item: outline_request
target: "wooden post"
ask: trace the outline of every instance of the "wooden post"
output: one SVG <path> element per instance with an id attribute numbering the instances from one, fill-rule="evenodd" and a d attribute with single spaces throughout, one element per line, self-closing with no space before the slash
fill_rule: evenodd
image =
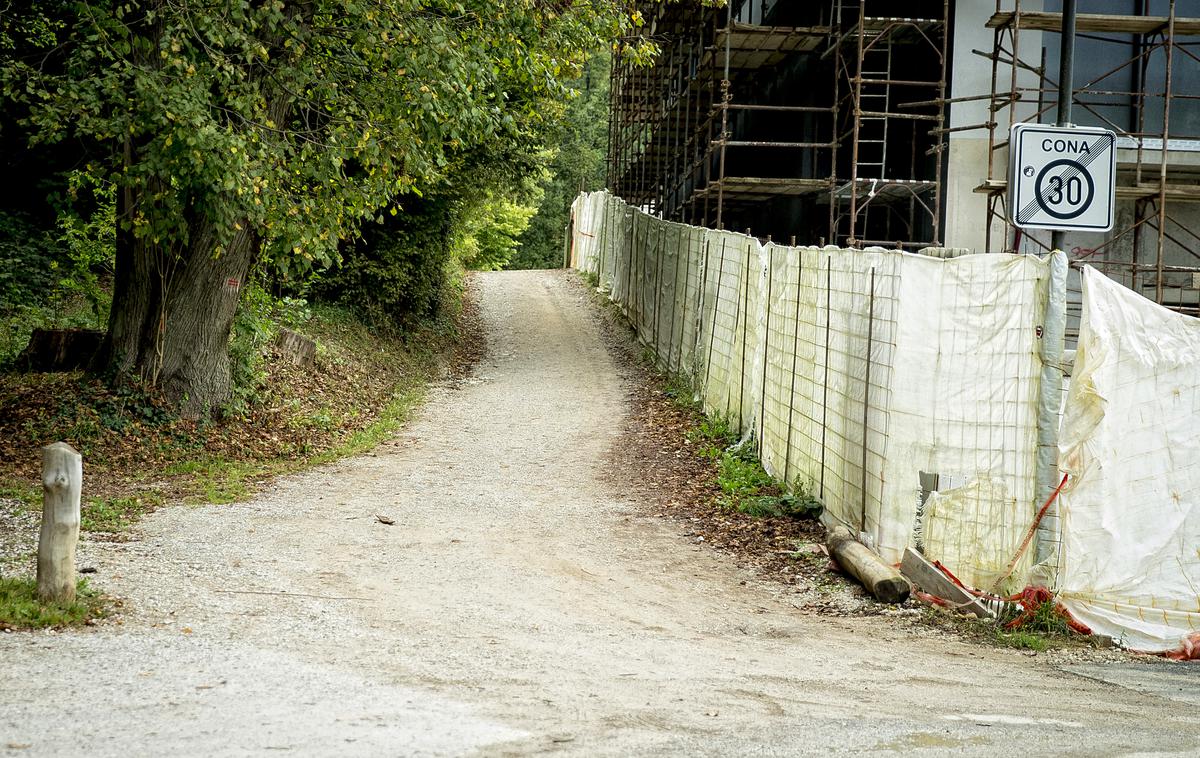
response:
<path id="1" fill-rule="evenodd" d="M 82 483 L 82 456 L 66 442 L 57 442 L 42 448 L 42 456 L 44 499 L 43 514 L 38 547 L 37 586 L 39 598 L 44 603 L 70 603 L 75 600 L 76 590 L 75 556 L 80 526 L 80 506 Z"/>
<path id="2" fill-rule="evenodd" d="M 886 603 L 901 603 L 908 598 L 911 588 L 907 580 L 894 568 L 886 564 L 872 551 L 854 538 L 849 530 L 842 526 L 837 526 L 828 533 L 826 544 L 830 556 L 845 570 L 861 582 L 866 589 L 877 599 Z"/>

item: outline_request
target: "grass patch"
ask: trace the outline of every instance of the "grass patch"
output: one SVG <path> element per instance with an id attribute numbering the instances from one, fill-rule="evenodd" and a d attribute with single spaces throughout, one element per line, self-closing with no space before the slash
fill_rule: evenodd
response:
<path id="1" fill-rule="evenodd" d="M 377 420 L 355 432 L 336 448 L 314 457 L 308 463 L 323 463 L 342 457 L 361 453 L 373 448 L 396 432 L 408 421 L 412 411 L 425 397 L 425 381 L 415 381 L 408 385 L 398 388 Z"/>
<path id="2" fill-rule="evenodd" d="M 678 373 L 671 373 L 666 375 L 663 381 L 662 391 L 664 395 L 671 399 L 672 403 L 683 410 L 699 414 L 703 413 L 700 404 L 696 396 L 696 389 L 692 380 L 684 374 Z"/>
<path id="3" fill-rule="evenodd" d="M 81 506 L 81 517 L 80 528 L 85 531 L 111 533 L 123 531 L 134 523 L 139 518 L 162 504 L 163 498 L 152 491 L 143 494 L 122 497 L 92 498 L 85 504 Z"/>
<path id="4" fill-rule="evenodd" d="M 737 440 L 736 435 L 731 428 L 727 419 L 723 417 L 712 417 L 704 415 L 697 410 L 697 416 L 694 425 L 686 432 L 685 437 L 688 443 L 695 446 L 697 454 L 701 457 L 716 461 L 721 459 L 727 449 L 734 445 Z"/>
<path id="5" fill-rule="evenodd" d="M 35 510 L 40 509 L 42 501 L 42 493 L 39 487 L 13 480 L 0 481 L 0 500 L 11 500 L 23 507 Z"/>
<path id="6" fill-rule="evenodd" d="M 994 639 L 999 646 L 1041 652 L 1050 649 L 1052 642 L 1047 636 L 1040 634 L 1018 630 L 1011 632 L 1004 632 L 1001 626 L 994 629 Z"/>
<path id="7" fill-rule="evenodd" d="M 37 597 L 36 580 L 27 578 L 0 578 L 0 629 L 28 629 L 59 628 L 82 625 L 92 620 L 105 617 L 108 605 L 102 595 L 90 587 L 85 579 L 78 580 L 76 601 L 69 604 L 42 604 Z"/>
<path id="8" fill-rule="evenodd" d="M 822 505 L 798 486 L 793 493 L 786 492 L 782 485 L 765 471 L 752 448 L 746 445 L 735 445 L 724 450 L 719 460 L 717 481 L 722 491 L 722 505 L 757 518 L 771 517 L 816 518 L 821 514 Z"/>
<path id="9" fill-rule="evenodd" d="M 1100 643 L 1095 638 L 1072 631 L 1066 619 L 1058 612 L 1056 601 L 1052 600 L 1036 605 L 1017 628 L 1008 629 L 1009 625 L 1025 613 L 1017 604 L 1009 604 L 999 617 L 983 619 L 961 614 L 951 610 L 930 606 L 925 609 L 924 621 L 931 626 L 957 633 L 980 643 L 1038 653 L 1049 650 L 1076 647 L 1099 647 Z"/>
<path id="10" fill-rule="evenodd" d="M 1013 606 L 1000 620 L 1002 624 L 1008 625 L 1020 622 L 1017 630 L 1022 632 L 1047 636 L 1062 637 L 1070 637 L 1076 634 L 1070 628 L 1067 618 L 1060 613 L 1057 601 L 1052 598 L 1034 606 L 1028 614 L 1024 613 Z"/>
<path id="11" fill-rule="evenodd" d="M 721 456 L 718 469 L 718 483 L 725 495 L 734 503 L 779 489 L 774 479 L 766 472 L 758 461 L 752 449 L 745 445 L 728 448 Z"/>

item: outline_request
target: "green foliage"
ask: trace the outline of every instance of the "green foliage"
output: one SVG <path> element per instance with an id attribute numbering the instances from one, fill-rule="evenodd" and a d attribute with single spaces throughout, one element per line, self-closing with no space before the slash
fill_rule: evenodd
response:
<path id="1" fill-rule="evenodd" d="M 44 228 L 28 215 L 0 210 L 0 366 L 9 365 L 27 343 L 33 328 L 101 327 L 107 319 L 110 301 L 108 282 L 112 276 L 115 245 L 115 198 L 112 185 L 85 171 L 75 171 L 65 176 L 67 195 L 60 203 L 55 228 Z"/>
<path id="2" fill-rule="evenodd" d="M 361 243 L 346 249 L 339 266 L 312 282 L 312 293 L 318 298 L 352 307 L 360 317 L 377 326 L 407 325 L 434 316 L 442 304 L 447 268 L 450 264 L 450 253 L 455 207 L 444 198 L 432 197 L 414 200 L 406 204 L 406 212 L 389 219 L 388 223 L 370 228 Z"/>
<path id="3" fill-rule="evenodd" d="M 687 431 L 685 437 L 689 443 L 697 446 L 697 452 L 700 456 L 715 460 L 721 457 L 726 449 L 734 444 L 737 438 L 726 417 L 701 415 L 695 426 Z"/>
<path id="4" fill-rule="evenodd" d="M 456 254 L 467 268 L 479 270 L 499 270 L 507 266 L 522 244 L 520 239 L 537 208 L 499 198 L 488 198 L 475 209 L 465 220 L 465 229 L 458 243 Z"/>
<path id="5" fill-rule="evenodd" d="M 106 284 L 112 280 L 115 264 L 116 234 L 116 213 L 115 186 L 90 171 L 73 171 L 66 177 L 70 201 L 57 213 L 58 239 L 64 252 L 65 264 L 54 267 L 58 276 L 56 297 L 60 300 L 80 299 L 90 307 L 90 326 L 99 327 L 106 321 L 111 303 L 111 293 Z"/>
<path id="6" fill-rule="evenodd" d="M 237 414 L 245 413 L 259 398 L 267 378 L 265 350 L 278 333 L 279 327 L 300 328 L 312 318 L 312 312 L 306 299 L 290 296 L 274 297 L 253 277 L 241 295 L 230 336 L 229 353 L 233 392 L 225 411 Z"/>
<path id="7" fill-rule="evenodd" d="M 113 351 L 101 357 L 119 375 L 147 376 L 196 413 L 228 399 L 227 389 L 202 380 L 222 373 L 226 356 L 199 348 L 231 337 L 236 406 L 248 403 L 257 379 L 256 356 L 264 335 L 262 305 L 250 290 L 230 336 L 229 308 L 217 307 L 200 323 L 177 318 L 172 308 L 195 311 L 209 280 L 175 275 L 222 254 L 231 278 L 245 279 L 250 260 L 261 266 L 260 283 L 275 294 L 316 295 L 355 306 L 375 323 L 412 323 L 439 310 L 450 253 L 457 243 L 479 267 L 495 268 L 521 256 L 529 195 L 514 195 L 522 179 L 544 169 L 543 145 L 561 121 L 589 55 L 619 39 L 622 54 L 645 61 L 656 47 L 636 33 L 643 19 L 622 0 L 548 4 L 526 0 L 375 0 L 237 3 L 82 2 L 16 4 L 0 17 L 0 142 L 65 159 L 55 165 L 88 166 L 70 191 L 92 194 L 86 209 L 60 223 L 59 241 L 93 276 L 63 276 L 98 324 L 107 306 L 103 250 L 115 243 L 121 265 L 112 288 Z M 25 326 L 46 320 L 30 306 L 17 315 Z M 148 302 L 164 304 L 158 321 L 141 312 Z M 583 81 L 606 82 L 601 63 Z M 311 277 L 336 266 L 324 287 Z M 474 227 L 464 225 L 473 212 L 485 213 Z M 504 198 L 487 207 L 485 197 Z"/>
<path id="8" fill-rule="evenodd" d="M 587 63 L 584 74 L 572 84 L 579 95 L 570 101 L 557 131 L 549 137 L 552 153 L 543 187 L 544 192 L 536 213 L 521 238 L 522 246 L 507 267 L 516 269 L 555 268 L 562 265 L 564 237 L 571 203 L 580 191 L 600 189 L 605 184 L 605 154 L 608 139 L 609 55 L 598 55 Z"/>
<path id="9" fill-rule="evenodd" d="M 231 331 L 229 348 L 230 364 L 233 391 L 227 411 L 237 413 L 244 412 L 256 399 L 266 378 L 264 363 L 264 350 L 277 332 L 275 317 L 278 302 L 258 284 L 252 281 L 242 292 Z"/>
<path id="10" fill-rule="evenodd" d="M 1038 604 L 1027 614 L 1021 609 L 1014 605 L 1010 605 L 997 621 L 1002 628 L 1015 622 L 1020 618 L 1018 632 L 1063 637 L 1067 637 L 1074 634 L 1069 625 L 1067 618 L 1059 612 L 1058 601 L 1052 598 Z"/>
<path id="11" fill-rule="evenodd" d="M 666 376 L 663 388 L 663 394 L 672 400 L 673 404 L 682 409 L 699 414 L 702 410 L 696 395 L 695 385 L 691 377 L 683 373 L 671 373 Z"/>
<path id="12" fill-rule="evenodd" d="M 218 457 L 202 457 L 178 462 L 167 467 L 164 473 L 169 476 L 187 476 L 191 482 L 190 490 L 194 493 L 189 499 L 199 502 L 213 504 L 227 504 L 247 498 L 252 493 L 251 484 L 255 475 L 261 474 L 263 468 L 262 464 Z"/>
<path id="13" fill-rule="evenodd" d="M 381 218 L 400 195 L 429 188 L 446 176 L 456 153 L 469 147 L 511 140 L 556 118 L 588 53 L 641 23 L 616 0 L 563 4 L 552 11 L 528 0 L 378 0 L 236 3 L 203 0 L 185 5 L 87 2 L 19 9 L 6 20 L 0 40 L 0 95 L 28 112 L 22 122 L 38 145 L 73 139 L 98 146 L 94 159 L 107 162 L 104 176 L 139 199 L 128 220 L 130 232 L 171 254 L 184 254 L 198 219 L 213 225 L 218 253 L 246 228 L 261 237 L 265 251 L 283 271 L 295 272 L 336 262 L 341 241 L 353 238 L 364 223 Z"/>
<path id="14" fill-rule="evenodd" d="M 742 444 L 728 447 L 720 457 L 717 481 L 722 490 L 722 505 L 754 517 L 817 518 L 822 510 L 821 504 L 801 487 L 797 487 L 794 493 L 787 493 L 763 468 L 758 460 L 756 451 L 750 445 Z"/>
<path id="15" fill-rule="evenodd" d="M 995 640 L 1000 646 L 1042 652 L 1050 648 L 1051 642 L 1045 635 L 1019 630 L 1011 632 L 1004 632 L 1001 627 L 997 627 L 994 634 Z"/>
<path id="16" fill-rule="evenodd" d="M 50 319 L 51 311 L 48 294 L 54 287 L 53 265 L 58 254 L 52 236 L 40 230 L 26 217 L 0 211 L 0 366 L 11 362 L 25 345 L 33 329 Z"/>
<path id="17" fill-rule="evenodd" d="M 730 503 L 735 503 L 774 487 L 775 482 L 756 460 L 752 449 L 744 445 L 734 447 L 725 451 L 720 460 L 718 470 L 718 483 Z"/>
<path id="18" fill-rule="evenodd" d="M 740 500 L 735 507 L 742 512 L 755 517 L 774 517 L 808 519 L 819 518 L 823 510 L 821 503 L 814 497 L 802 490 L 792 493 L 747 496 Z"/>
<path id="19" fill-rule="evenodd" d="M 77 586 L 77 594 L 75 602 L 68 604 L 43 604 L 38 600 L 35 580 L 26 578 L 0 578 L 0 630 L 24 629 L 59 628 L 79 625 L 106 616 L 106 603 L 99 593 L 91 588 L 85 580 L 80 580 Z"/>
<path id="20" fill-rule="evenodd" d="M 135 451 L 149 455 L 161 453 L 164 447 L 174 450 L 192 450 L 203 441 L 196 438 L 195 429 L 179 426 L 177 418 L 156 394 L 139 385 L 130 383 L 110 388 L 99 381 L 74 374 L 30 374 L 4 377 L 0 387 L 0 407 L 5 407 L 6 415 L 0 415 L 0 436 L 23 449 L 34 450 L 39 446 L 58 440 L 66 441 L 82 454 L 89 470 L 112 463 L 113 445 L 120 440 L 128 441 L 128 451 L 119 451 L 119 455 Z"/>
<path id="21" fill-rule="evenodd" d="M 100 498 L 91 498 L 81 509 L 81 530 L 92 532 L 114 533 L 124 531 L 143 515 L 161 505 L 164 499 L 152 492 L 143 492 L 142 494 L 122 497 Z"/>

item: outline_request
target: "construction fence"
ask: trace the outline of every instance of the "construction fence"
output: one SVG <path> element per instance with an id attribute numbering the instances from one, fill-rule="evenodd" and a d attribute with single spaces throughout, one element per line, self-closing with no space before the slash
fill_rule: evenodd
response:
<path id="1" fill-rule="evenodd" d="M 591 275 L 629 320 L 662 369 L 689 378 L 707 414 L 718 415 L 756 445 L 764 468 L 788 487 L 815 497 L 824 505 L 824 520 L 847 525 L 888 562 L 898 563 L 909 546 L 938 561 L 971 586 L 1007 592 L 1032 583 L 1058 586 L 1082 607 L 1111 601 L 1121 608 L 1084 612 L 1104 632 L 1147 607 L 1177 614 L 1160 625 L 1159 650 L 1200 629 L 1199 597 L 1171 587 L 1145 586 L 1139 596 L 1114 595 L 1109 585 L 1123 579 L 1094 567 L 1101 541 L 1092 535 L 1108 515 L 1092 505 L 1112 492 L 1114 472 L 1097 485 L 1086 473 L 1108 461 L 1075 463 L 1083 451 L 1105 458 L 1089 441 L 1105 424 L 1075 421 L 1071 404 L 1091 396 L 1077 380 L 1067 395 L 1069 484 L 1041 521 L 1033 546 L 1012 563 L 1038 513 L 1060 482 L 1058 437 L 1064 402 L 1063 356 L 1067 265 L 1066 256 L 962 255 L 936 248 L 916 254 L 877 248 L 795 247 L 760 242 L 750 236 L 662 221 L 605 192 L 582 194 L 573 205 L 567 254 L 570 265 Z M 1138 397 L 1185 392 L 1172 411 L 1189 401 L 1192 429 L 1200 428 L 1200 331 L 1191 318 L 1171 359 L 1188 363 L 1177 371 L 1177 384 L 1137 393 Z M 1194 433 L 1184 511 L 1165 540 L 1195 537 L 1200 458 Z M 1191 555 L 1172 554 L 1185 580 L 1200 584 L 1200 541 L 1191 540 Z M 1086 316 L 1077 361 L 1086 369 L 1095 358 Z M 1138 407 L 1139 415 L 1116 423 L 1146 422 L 1146 438 L 1158 440 L 1153 411 Z"/>

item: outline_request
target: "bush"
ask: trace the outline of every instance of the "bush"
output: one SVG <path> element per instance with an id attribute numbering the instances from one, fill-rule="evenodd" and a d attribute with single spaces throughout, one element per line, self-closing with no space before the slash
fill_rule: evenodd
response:
<path id="1" fill-rule="evenodd" d="M 33 328 L 104 328 L 111 303 L 110 283 L 115 257 L 115 194 L 111 184 L 85 171 L 75 171 L 66 176 L 68 200 L 61 205 L 54 228 L 42 228 L 29 217 L 22 214 L 0 210 L 0 366 L 8 366 L 26 345 Z"/>
<path id="2" fill-rule="evenodd" d="M 405 211 L 387 222 L 367 230 L 361 240 L 343 251 L 341 264 L 313 281 L 312 292 L 318 298 L 352 307 L 364 320 L 375 325 L 408 325 L 436 315 L 440 308 L 448 263 L 450 259 L 451 209 L 447 202 L 414 200 Z"/>
<path id="3" fill-rule="evenodd" d="M 25 346 L 33 329 L 44 324 L 52 315 L 51 304 L 56 282 L 55 272 L 59 255 L 56 242 L 50 234 L 37 228 L 24 216 L 0 211 L 0 365 L 8 365 Z"/>
<path id="4" fill-rule="evenodd" d="M 277 328 L 272 317 L 275 309 L 275 300 L 257 283 L 251 282 L 242 292 L 230 334 L 229 352 L 232 392 L 226 411 L 236 413 L 244 412 L 257 398 L 265 381 L 264 352 L 267 345 L 276 334 Z"/>

